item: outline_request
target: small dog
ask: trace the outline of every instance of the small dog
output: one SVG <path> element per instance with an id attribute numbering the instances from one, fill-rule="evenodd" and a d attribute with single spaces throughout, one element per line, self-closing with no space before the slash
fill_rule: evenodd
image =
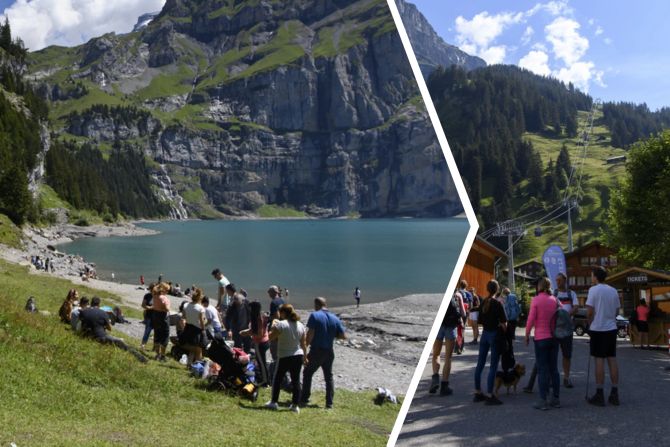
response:
<path id="1" fill-rule="evenodd" d="M 507 394 L 509 394 L 510 387 L 513 387 L 515 395 L 517 385 L 521 377 L 525 374 L 526 370 L 525 365 L 517 363 L 511 371 L 510 369 L 507 373 L 500 371 L 496 372 L 495 385 L 495 392 L 496 396 L 500 387 L 505 386 L 507 389 Z"/>

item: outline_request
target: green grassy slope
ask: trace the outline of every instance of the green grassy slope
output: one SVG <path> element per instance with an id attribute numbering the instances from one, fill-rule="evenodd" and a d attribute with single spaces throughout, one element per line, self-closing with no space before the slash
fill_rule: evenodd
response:
<path id="1" fill-rule="evenodd" d="M 177 362 L 141 364 L 125 352 L 74 336 L 55 316 L 65 294 L 71 285 L 68 281 L 42 276 L 29 275 L 24 268 L 0 261 L 0 356 L 2 363 L 0 370 L 0 444 L 35 445 L 156 445 L 173 446 L 196 445 L 358 445 L 363 446 L 384 445 L 397 415 L 397 407 L 377 406 L 372 403 L 373 394 L 338 391 L 333 411 L 307 408 L 298 415 L 288 411 L 270 412 L 260 408 L 269 397 L 269 392 L 264 389 L 257 403 L 202 390 L 198 381 L 190 377 Z M 51 311 L 51 316 L 24 313 L 23 306 L 28 295 L 36 296 L 39 309 Z M 107 294 L 95 292 L 108 304 L 113 297 Z M 315 392 L 314 400 L 321 403 L 324 394 Z M 81 290 L 82 294 L 93 295 L 92 290 Z M 284 392 L 279 400 L 284 401 L 288 395 Z"/>
<path id="2" fill-rule="evenodd" d="M 579 172 L 582 172 L 579 206 L 579 211 L 573 210 L 573 243 L 576 248 L 580 242 L 585 243 L 601 238 L 603 226 L 607 216 L 610 194 L 625 171 L 625 163 L 607 164 L 606 159 L 613 156 L 626 155 L 626 150 L 611 147 L 611 136 L 607 127 L 602 124 L 602 112 L 596 112 L 592 136 L 582 165 L 582 149 L 577 138 L 558 138 L 546 135 L 528 133 L 524 136 L 532 142 L 535 149 L 540 153 L 545 169 L 550 160 L 556 161 L 562 145 L 565 143 L 569 151 L 571 163 L 577 170 L 573 182 L 573 188 L 579 181 Z M 547 246 L 555 243 L 567 249 L 568 242 L 567 215 L 542 226 L 543 235 L 537 238 L 534 234 L 535 227 L 528 228 L 528 233 L 516 248 L 515 261 L 521 262 L 541 256 Z M 533 210 L 531 199 L 525 192 L 526 181 L 521 186 L 523 199 L 514 201 L 515 215 L 520 216 Z M 587 112 L 579 112 L 578 121 L 580 125 L 586 120 Z M 485 182 L 483 189 L 491 193 L 493 182 Z M 488 196 L 485 200 L 490 201 L 494 199 Z M 543 214 L 536 214 L 535 219 Z"/>

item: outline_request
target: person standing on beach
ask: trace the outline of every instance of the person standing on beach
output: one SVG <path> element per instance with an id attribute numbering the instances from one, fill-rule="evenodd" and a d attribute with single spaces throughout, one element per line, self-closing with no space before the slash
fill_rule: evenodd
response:
<path id="1" fill-rule="evenodd" d="M 331 409 L 333 405 L 334 390 L 333 373 L 333 365 L 335 356 L 333 346 L 335 338 L 346 339 L 345 329 L 338 317 L 327 309 L 326 299 L 318 296 L 314 301 L 314 312 L 310 315 L 307 325 L 308 329 L 306 343 L 310 347 L 304 362 L 302 393 L 299 406 L 304 407 L 310 402 L 312 378 L 317 369 L 322 368 L 326 389 L 326 408 Z"/>
<path id="2" fill-rule="evenodd" d="M 279 318 L 279 308 L 286 303 L 284 301 L 281 297 L 278 286 L 273 285 L 268 288 L 267 293 L 270 299 L 270 308 L 268 322 L 268 328 L 272 327 L 274 320 Z M 270 351 L 272 362 L 269 368 L 269 373 L 270 377 L 274 377 L 275 372 L 278 359 L 278 345 L 277 340 L 270 339 Z M 284 379 L 284 385 L 288 384 L 288 379 Z"/>
<path id="3" fill-rule="evenodd" d="M 218 300 L 216 308 L 223 313 L 227 308 L 230 302 L 230 298 L 226 292 L 226 287 L 231 283 L 222 273 L 220 269 L 217 268 L 212 271 L 212 276 L 216 279 L 218 288 L 218 292 L 217 299 Z"/>
<path id="4" fill-rule="evenodd" d="M 355 287 L 354 294 L 353 293 L 355 301 L 356 299 L 357 304 L 357 308 L 359 308 L 360 304 L 361 294 L 360 288 L 359 287 Z"/>
<path id="5" fill-rule="evenodd" d="M 145 285 L 144 277 L 142 274 L 140 277 L 140 285 L 143 286 Z"/>
<path id="6" fill-rule="evenodd" d="M 149 339 L 151 333 L 153 329 L 153 312 L 151 309 L 153 302 L 153 296 L 151 291 L 154 287 L 153 283 L 149 285 L 149 291 L 144 295 L 141 306 L 144 310 L 143 314 L 145 327 L 144 333 L 141 340 L 141 349 L 144 350 Z"/>
<path id="7" fill-rule="evenodd" d="M 604 283 L 607 277 L 607 272 L 602 266 L 594 268 L 592 272 L 592 281 L 593 285 L 589 290 L 586 305 L 588 313 L 590 344 L 590 355 L 595 358 L 595 369 L 596 393 L 588 399 L 589 403 L 596 406 L 605 406 L 603 389 L 605 373 L 604 364 L 606 359 L 609 367 L 611 385 L 611 390 L 608 401 L 612 405 L 619 406 L 618 385 L 619 374 L 616 356 L 617 331 L 616 318 L 620 304 L 618 293 L 614 288 Z"/>
<path id="8" fill-rule="evenodd" d="M 229 283 L 226 287 L 226 291 L 231 300 L 226 312 L 225 325 L 228 332 L 228 337 L 233 339 L 234 343 L 234 347 L 240 348 L 249 354 L 251 346 L 251 338 L 241 336 L 240 332 L 249 327 L 249 303 L 247 299 L 242 293 L 238 293 L 235 286 Z"/>
<path id="9" fill-rule="evenodd" d="M 170 309 L 170 301 L 167 295 L 170 287 L 165 283 L 158 283 L 152 290 L 152 306 L 147 308 L 153 311 L 152 322 L 154 333 L 154 348 L 157 354 L 156 360 L 163 361 L 167 361 L 165 355 L 169 340 L 169 321 L 168 317 Z"/>
<path id="10" fill-rule="evenodd" d="M 465 310 L 461 292 L 455 292 L 449 304 L 436 338 L 433 344 L 432 357 L 432 367 L 433 373 L 429 393 L 435 394 L 439 387 L 441 396 L 446 396 L 450 395 L 454 392 L 449 386 L 449 379 L 451 368 L 451 360 L 457 334 L 457 327 L 465 315 Z M 445 361 L 442 374 L 442 380 L 440 381 L 439 369 L 440 367 L 440 355 L 443 345 L 445 348 Z"/>

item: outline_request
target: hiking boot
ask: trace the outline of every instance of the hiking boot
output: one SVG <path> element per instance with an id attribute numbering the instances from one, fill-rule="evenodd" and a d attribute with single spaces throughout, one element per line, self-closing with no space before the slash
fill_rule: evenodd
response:
<path id="1" fill-rule="evenodd" d="M 548 405 L 552 408 L 560 408 L 561 406 L 559 398 L 555 397 L 550 400 Z"/>
<path id="2" fill-rule="evenodd" d="M 439 388 L 440 386 L 440 381 L 439 374 L 433 374 L 431 380 L 431 384 L 429 389 L 429 393 L 431 394 L 435 394 Z"/>
<path id="3" fill-rule="evenodd" d="M 614 389 L 613 388 L 609 396 L 608 401 L 610 405 L 618 406 L 620 405 L 618 393 L 618 390 Z"/>
<path id="4" fill-rule="evenodd" d="M 486 405 L 491 405 L 489 406 L 496 405 L 501 405 L 504 403 L 494 395 L 488 397 L 486 397 L 485 404 Z"/>
<path id="5" fill-rule="evenodd" d="M 480 392 L 476 392 L 478 393 L 475 393 L 473 398 L 473 402 L 478 403 L 476 402 L 481 402 L 486 400 L 486 396 L 482 393 Z"/>
<path id="6" fill-rule="evenodd" d="M 602 389 L 599 389 L 593 396 L 587 400 L 589 404 L 596 406 L 604 407 L 605 406 L 604 395 Z"/>
<path id="7" fill-rule="evenodd" d="M 265 404 L 265 408 L 271 410 L 276 410 L 278 409 L 278 405 L 277 402 L 270 401 Z"/>
<path id="8" fill-rule="evenodd" d="M 549 408 L 546 401 L 539 399 L 534 405 L 533 403 L 533 408 L 544 411 L 548 410 Z"/>
<path id="9" fill-rule="evenodd" d="M 447 396 L 452 394 L 453 392 L 453 390 L 448 386 L 448 382 L 442 381 L 440 385 L 440 396 Z"/>
<path id="10" fill-rule="evenodd" d="M 568 378 L 564 378 L 563 382 L 564 388 L 572 388 L 574 387 L 570 379 Z"/>

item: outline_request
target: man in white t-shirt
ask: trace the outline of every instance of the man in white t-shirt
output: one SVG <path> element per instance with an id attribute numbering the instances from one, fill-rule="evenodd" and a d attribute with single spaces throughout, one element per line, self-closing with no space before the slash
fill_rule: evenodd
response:
<path id="1" fill-rule="evenodd" d="M 603 387 L 605 374 L 604 369 L 605 358 L 607 360 L 610 374 L 611 386 L 611 391 L 608 401 L 611 405 L 619 406 L 618 387 L 618 365 L 616 359 L 616 348 L 617 334 L 616 317 L 621 303 L 616 289 L 604 283 L 608 274 L 603 267 L 595 267 L 592 272 L 592 281 L 593 285 L 589 290 L 586 304 L 588 312 L 590 343 L 590 355 L 595 358 L 595 365 L 596 393 L 587 400 L 590 404 L 598 406 L 605 406 Z"/>
<path id="2" fill-rule="evenodd" d="M 216 306 L 218 310 L 222 312 L 226 310 L 229 305 L 230 301 L 229 297 L 226 293 L 226 286 L 230 284 L 230 281 L 223 275 L 219 268 L 212 270 L 212 275 L 216 280 L 218 284 L 218 296 L 217 294 L 218 301 Z"/>
<path id="3" fill-rule="evenodd" d="M 564 310 L 572 316 L 575 314 L 579 303 L 576 293 L 567 287 L 567 276 L 560 272 L 556 277 L 557 288 L 554 294 L 561 304 Z M 571 359 L 573 347 L 573 335 L 571 332 L 570 336 L 558 340 L 562 355 L 562 362 L 564 378 L 563 379 L 563 384 L 565 388 L 573 388 L 570 378 Z"/>

